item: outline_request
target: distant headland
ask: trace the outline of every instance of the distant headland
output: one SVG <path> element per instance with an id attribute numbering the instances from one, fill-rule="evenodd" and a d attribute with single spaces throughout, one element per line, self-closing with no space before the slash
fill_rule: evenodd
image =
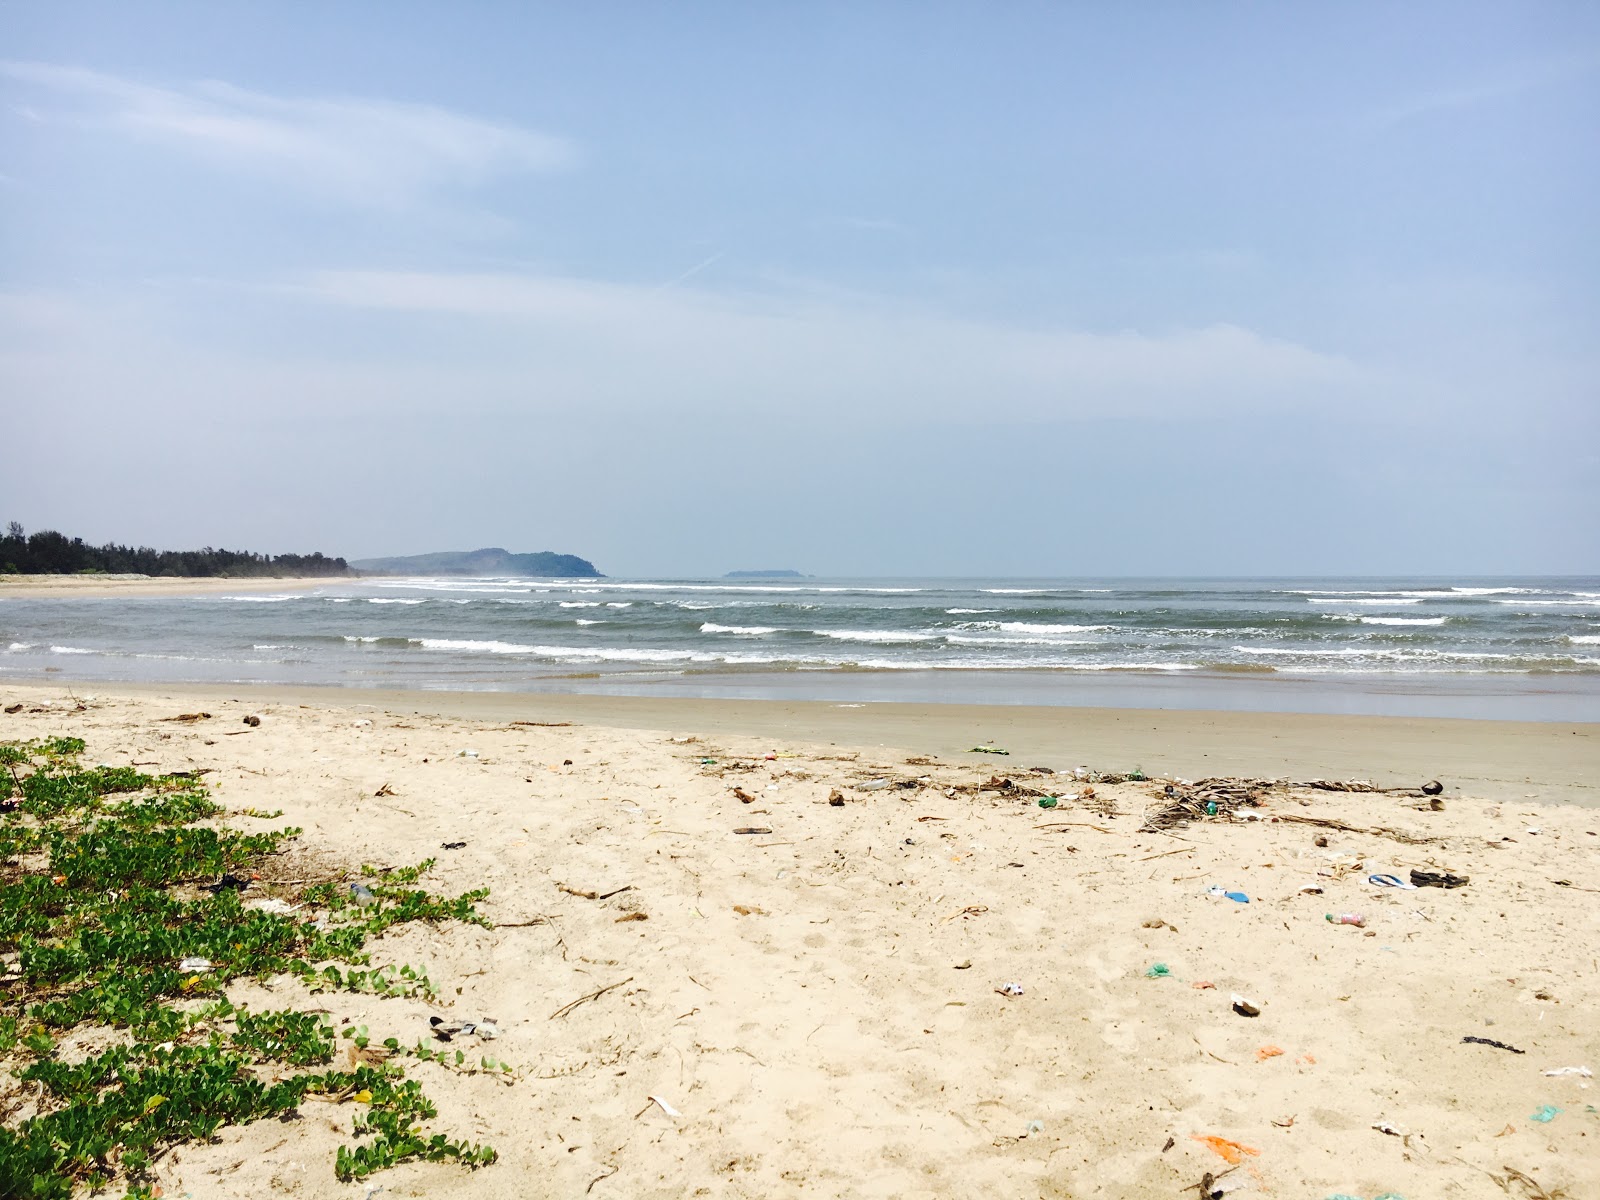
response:
<path id="1" fill-rule="evenodd" d="M 802 572 L 790 569 L 762 569 L 760 570 L 739 570 L 727 572 L 724 578 L 731 579 L 789 578 L 807 578 Z"/>
<path id="2" fill-rule="evenodd" d="M 358 571 L 375 574 L 603 578 L 593 564 L 578 556 L 551 552 L 513 553 L 497 546 L 469 551 L 445 551 L 406 556 L 353 560 L 350 565 Z"/>

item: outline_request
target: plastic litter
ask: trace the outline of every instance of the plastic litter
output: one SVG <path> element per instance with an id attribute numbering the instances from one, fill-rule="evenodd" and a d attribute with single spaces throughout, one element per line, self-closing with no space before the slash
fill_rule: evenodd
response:
<path id="1" fill-rule="evenodd" d="M 1248 895 L 1242 892 L 1228 890 L 1218 885 L 1213 885 L 1207 889 L 1206 894 L 1216 898 L 1226 898 L 1238 903 L 1250 903 Z"/>
<path id="2" fill-rule="evenodd" d="M 889 786 L 889 780 L 881 778 L 874 779 L 858 785 L 860 790 L 869 791 L 883 790 Z"/>
<path id="3" fill-rule="evenodd" d="M 1167 963 L 1157 962 L 1152 965 L 1146 970 L 1144 974 L 1146 978 L 1167 978 L 1171 976 L 1171 970 Z"/>
<path id="4" fill-rule="evenodd" d="M 1417 885 L 1401 880 L 1398 876 L 1391 874 L 1373 874 L 1368 877 L 1368 883 L 1378 886 L 1406 890 L 1416 890 Z"/>
<path id="5" fill-rule="evenodd" d="M 1024 995 L 1024 988 L 1020 983 L 1012 982 L 1007 982 L 1000 987 L 995 989 L 997 993 L 1006 996 L 1015 997 Z"/>
<path id="6" fill-rule="evenodd" d="M 1059 800 L 1055 795 L 1041 797 L 1038 801 L 1038 806 L 1042 809 L 1052 809 L 1058 806 Z"/>
<path id="7" fill-rule="evenodd" d="M 448 1022 L 443 1017 L 434 1016 L 429 1018 L 431 1029 L 435 1037 L 440 1041 L 449 1042 L 457 1035 L 475 1035 L 484 1040 L 491 1040 L 498 1037 L 500 1032 L 496 1023 L 491 1020 L 456 1022 Z"/>
<path id="8" fill-rule="evenodd" d="M 243 906 L 249 909 L 279 915 L 288 915 L 298 910 L 299 906 L 292 904 L 280 899 L 268 897 L 249 901 Z"/>
<path id="9" fill-rule="evenodd" d="M 1276 1057 L 1282 1056 L 1286 1053 L 1282 1048 L 1275 1045 L 1265 1045 L 1258 1048 L 1256 1052 L 1256 1057 L 1258 1061 L 1264 1061 Z"/>
<path id="10" fill-rule="evenodd" d="M 1036 1119 L 1028 1122 L 1024 1136 L 1030 1136 L 1030 1135 L 1043 1132 L 1044 1128 L 1042 1121 Z"/>
<path id="11" fill-rule="evenodd" d="M 661 1097 L 652 1095 L 648 1097 L 648 1100 L 654 1103 L 668 1116 L 674 1118 L 679 1118 L 683 1115 Z"/>
<path id="12" fill-rule="evenodd" d="M 1542 1106 L 1529 1117 L 1532 1121 L 1540 1123 L 1549 1123 L 1559 1114 L 1565 1110 L 1549 1104 Z"/>
<path id="13" fill-rule="evenodd" d="M 179 970 L 194 973 L 204 973 L 213 969 L 213 964 L 208 958 L 200 957 L 189 957 L 181 960 L 177 965 Z"/>
<path id="14" fill-rule="evenodd" d="M 1498 1040 L 1469 1035 L 1462 1038 L 1462 1043 L 1480 1044 L 1508 1051 L 1520 1055 L 1525 1054 L 1525 1051 Z"/>
<path id="15" fill-rule="evenodd" d="M 354 902 L 359 906 L 366 907 L 377 903 L 378 898 L 369 888 L 364 885 L 358 883 L 350 885 L 349 891 Z"/>
<path id="16" fill-rule="evenodd" d="M 1353 926 L 1359 928 L 1365 927 L 1366 922 L 1363 914 L 1353 913 L 1343 913 L 1336 916 L 1331 913 L 1327 913 L 1324 918 L 1330 923 Z"/>
<path id="17" fill-rule="evenodd" d="M 1240 1165 L 1246 1156 L 1255 1157 L 1260 1155 L 1260 1150 L 1214 1135 L 1191 1135 L 1192 1139 L 1206 1146 L 1230 1165 Z"/>
<path id="18" fill-rule="evenodd" d="M 1591 1078 L 1593 1073 L 1588 1066 L 1570 1066 L 1566 1067 L 1542 1071 L 1543 1076 L 1553 1077 L 1566 1076 L 1577 1076 L 1585 1078 Z"/>
<path id="19" fill-rule="evenodd" d="M 1230 1001 L 1232 1010 L 1239 1015 L 1252 1018 L 1258 1016 L 1261 1010 L 1259 1005 L 1239 994 L 1231 994 Z"/>
<path id="20" fill-rule="evenodd" d="M 992 745 L 980 745 L 971 748 L 970 753 L 979 753 L 1009 756 L 1009 751 Z"/>

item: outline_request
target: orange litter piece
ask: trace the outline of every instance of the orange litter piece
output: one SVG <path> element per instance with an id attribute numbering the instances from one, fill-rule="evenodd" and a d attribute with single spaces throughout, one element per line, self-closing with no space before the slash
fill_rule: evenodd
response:
<path id="1" fill-rule="evenodd" d="M 1273 1045 L 1265 1045 L 1257 1049 L 1256 1056 L 1259 1061 L 1265 1061 L 1271 1058 L 1284 1055 L 1285 1051 L 1280 1047 Z"/>
<path id="2" fill-rule="evenodd" d="M 1245 1156 L 1259 1156 L 1260 1150 L 1213 1135 L 1191 1135 L 1192 1139 L 1205 1145 L 1222 1158 L 1228 1165 L 1238 1165 L 1243 1162 Z"/>
<path id="3" fill-rule="evenodd" d="M 1207 980 L 1194 981 L 1191 985 L 1192 988 L 1201 990 L 1210 989 L 1215 989 L 1215 984 Z"/>

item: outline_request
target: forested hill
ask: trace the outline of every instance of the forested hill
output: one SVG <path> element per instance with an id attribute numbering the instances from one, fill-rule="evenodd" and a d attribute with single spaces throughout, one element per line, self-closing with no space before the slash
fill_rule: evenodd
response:
<path id="1" fill-rule="evenodd" d="M 160 551 L 150 548 L 109 544 L 96 547 L 54 531 L 39 531 L 27 536 L 20 524 L 12 521 L 0 543 L 0 573 L 23 574 L 131 573 L 154 576 L 213 577 L 347 576 L 352 573 L 344 558 L 329 558 L 318 552 L 308 555 L 270 555 L 210 548 L 188 551 Z"/>
<path id="2" fill-rule="evenodd" d="M 603 578 L 591 562 L 577 556 L 546 551 L 527 553 L 512 553 L 497 546 L 470 551 L 447 551 L 408 556 L 356 560 L 352 565 L 362 572 L 407 575 L 456 575 L 570 578 Z"/>

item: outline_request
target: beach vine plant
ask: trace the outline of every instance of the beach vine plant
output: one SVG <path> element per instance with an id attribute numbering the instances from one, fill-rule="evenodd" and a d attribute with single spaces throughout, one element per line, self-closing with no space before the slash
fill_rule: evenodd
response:
<path id="1" fill-rule="evenodd" d="M 312 991 L 352 991 L 384 996 L 433 996 L 433 983 L 417 968 L 372 964 L 367 939 L 399 923 L 452 921 L 487 924 L 474 908 L 486 890 L 441 899 L 413 886 L 432 862 L 372 876 L 359 899 L 336 880 L 302 888 L 245 887 L 300 832 L 292 828 L 249 834 L 221 823 L 222 810 L 193 775 L 148 776 L 130 767 L 84 767 L 79 738 L 0 744 L 0 1056 L 17 1082 L 0 1084 L 0 1196 L 59 1200 L 121 1182 L 130 1198 L 158 1195 L 152 1168 L 175 1145 L 210 1139 L 222 1128 L 268 1117 L 291 1118 L 309 1096 L 353 1106 L 352 1145 L 339 1147 L 332 1169 L 346 1181 L 407 1160 L 450 1161 L 474 1168 L 494 1162 L 496 1152 L 424 1128 L 437 1114 L 418 1081 L 404 1077 L 407 1058 L 513 1081 L 511 1068 L 487 1058 L 468 1068 L 464 1055 L 423 1045 L 404 1051 L 394 1037 L 373 1048 L 365 1026 L 337 1034 L 323 1012 L 287 1008 L 256 1013 L 228 1000 L 231 980 L 296 977 Z"/>

